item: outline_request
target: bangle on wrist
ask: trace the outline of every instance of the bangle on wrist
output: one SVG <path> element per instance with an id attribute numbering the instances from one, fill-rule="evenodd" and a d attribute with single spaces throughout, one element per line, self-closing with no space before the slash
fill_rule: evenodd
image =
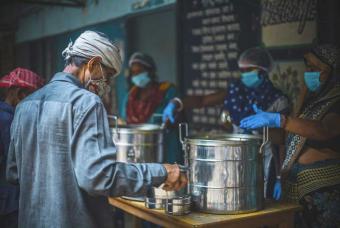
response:
<path id="1" fill-rule="evenodd" d="M 184 106 L 183 107 L 183 102 L 177 97 L 175 97 L 175 99 L 174 97 L 172 101 L 174 101 L 178 103 L 179 105 L 179 107 L 177 109 L 178 112 L 183 110 Z"/>

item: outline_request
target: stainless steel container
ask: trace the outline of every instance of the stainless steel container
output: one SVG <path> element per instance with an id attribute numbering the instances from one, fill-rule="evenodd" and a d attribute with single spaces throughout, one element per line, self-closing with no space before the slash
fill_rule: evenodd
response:
<path id="1" fill-rule="evenodd" d="M 136 124 L 134 125 L 119 125 L 113 128 L 111 127 L 113 140 L 116 146 L 117 150 L 117 161 L 125 162 L 140 163 L 153 163 L 151 162 L 162 163 L 163 161 L 163 131 L 161 126 L 153 124 Z"/>
<path id="2" fill-rule="evenodd" d="M 167 199 L 162 199 L 146 197 L 145 200 L 145 206 L 146 208 L 160 210 L 165 208 L 166 200 Z"/>
<path id="3" fill-rule="evenodd" d="M 168 214 L 173 215 L 185 215 L 190 213 L 191 201 L 191 197 L 189 196 L 183 196 L 181 197 L 180 197 L 169 199 L 166 200 L 165 208 L 165 212 Z"/>
<path id="4" fill-rule="evenodd" d="M 182 136 L 180 136 L 186 157 L 186 162 L 189 167 L 189 187 L 194 207 L 200 211 L 205 212 L 219 214 L 237 214 L 255 211 L 263 208 L 263 188 L 262 147 L 267 141 L 268 135 L 266 130 L 265 137 L 261 140 L 263 138 L 252 135 L 234 134 L 212 135 L 205 135 L 189 136 L 182 140 Z"/>

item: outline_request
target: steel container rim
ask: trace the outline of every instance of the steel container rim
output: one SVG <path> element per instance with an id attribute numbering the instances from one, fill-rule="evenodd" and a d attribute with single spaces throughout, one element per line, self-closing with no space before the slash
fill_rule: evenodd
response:
<path id="1" fill-rule="evenodd" d="M 200 146 L 227 146 L 233 145 L 254 144 L 260 144 L 262 138 L 261 136 L 245 134 L 226 134 L 212 135 L 203 134 L 199 135 L 194 135 L 185 137 L 184 142 L 184 144 L 188 144 Z"/>
<path id="2" fill-rule="evenodd" d="M 128 143 L 120 142 L 116 142 L 115 146 L 116 145 L 122 146 L 133 147 L 149 147 L 162 146 L 163 144 L 163 142 L 149 143 Z"/>
<path id="3" fill-rule="evenodd" d="M 160 125 L 152 124 L 131 124 L 127 125 L 118 125 L 117 131 L 116 128 L 112 126 L 110 127 L 112 132 L 114 133 L 125 134 L 139 134 L 137 133 L 145 134 L 149 134 L 162 133 L 163 130 Z"/>

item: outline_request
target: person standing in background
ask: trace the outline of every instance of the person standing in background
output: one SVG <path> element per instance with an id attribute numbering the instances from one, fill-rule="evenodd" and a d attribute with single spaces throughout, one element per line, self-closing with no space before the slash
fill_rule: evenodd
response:
<path id="1" fill-rule="evenodd" d="M 269 74 L 274 66 L 274 62 L 270 54 L 265 48 L 255 47 L 244 51 L 239 57 L 238 64 L 241 74 L 240 79 L 232 79 L 228 81 L 227 89 L 218 91 L 214 93 L 202 96 L 186 96 L 183 100 L 177 99 L 173 100 L 168 104 L 163 113 L 163 121 L 169 120 L 173 122 L 175 118 L 176 109 L 186 109 L 199 108 L 223 104 L 223 119 L 227 120 L 225 125 L 226 131 L 234 133 L 252 133 L 259 134 L 259 132 L 246 131 L 239 127 L 241 119 L 254 113 L 252 106 L 255 104 L 264 109 L 270 111 L 277 110 L 275 111 L 284 114 L 288 114 L 289 110 L 289 103 L 287 97 L 273 85 L 269 78 Z M 266 197 L 272 197 L 277 200 L 281 198 L 280 163 L 280 153 L 284 151 L 284 131 L 276 130 L 270 132 L 270 142 L 265 146 L 264 159 L 264 187 L 265 191 L 264 193 Z"/>
<path id="2" fill-rule="evenodd" d="M 257 110 L 255 115 L 250 116 L 241 120 L 241 127 L 247 129 L 255 129 L 265 127 L 276 128 L 280 128 L 288 132 L 288 136 L 286 144 L 286 155 L 281 171 L 284 176 L 284 196 L 290 201 L 301 204 L 304 208 L 301 218 L 297 219 L 296 227 L 340 227 L 340 114 L 340 51 L 337 46 L 330 44 L 323 44 L 314 47 L 304 55 L 306 70 L 304 74 L 304 80 L 307 94 L 302 94 L 304 101 L 299 113 L 295 116 L 288 116 L 274 112 L 266 112 Z"/>
<path id="3" fill-rule="evenodd" d="M 15 108 L 20 101 L 43 85 L 44 81 L 42 78 L 35 73 L 27 69 L 21 68 L 16 68 L 7 75 L 0 79 L 1 100 L 0 103 L 0 227 L 13 228 L 18 226 L 19 189 L 19 187 L 11 184 L 6 181 L 6 163 L 9 145 L 10 143 L 10 129 L 14 115 Z"/>
<path id="4" fill-rule="evenodd" d="M 123 110 L 121 114 L 121 118 L 126 121 L 127 124 L 139 124 L 148 123 L 161 124 L 163 111 L 167 104 L 178 95 L 177 89 L 170 82 L 160 82 L 157 80 L 156 65 L 152 57 L 144 53 L 136 52 L 130 57 L 129 64 L 129 77 L 128 79 L 132 86 L 123 103 Z M 167 125 L 167 129 L 165 132 L 164 142 L 165 156 L 165 162 L 172 163 L 183 163 L 183 156 L 178 136 L 178 129 L 174 122 L 171 125 L 170 121 Z"/>

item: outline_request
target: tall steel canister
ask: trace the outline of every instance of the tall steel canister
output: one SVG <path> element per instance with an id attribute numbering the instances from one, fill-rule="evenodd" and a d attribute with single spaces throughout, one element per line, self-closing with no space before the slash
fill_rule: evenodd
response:
<path id="1" fill-rule="evenodd" d="M 254 135 L 234 134 L 225 134 L 221 135 L 199 135 L 187 137 L 182 141 L 190 171 L 189 178 L 189 189 L 191 194 L 194 207 L 200 211 L 205 212 L 219 214 L 237 214 L 255 211 L 263 208 L 263 163 L 262 155 L 259 151 L 262 143 L 262 138 Z"/>
<path id="2" fill-rule="evenodd" d="M 125 162 L 140 163 L 162 163 L 164 158 L 163 143 L 163 131 L 159 125 L 151 124 L 133 124 L 129 125 L 125 125 L 117 126 L 115 128 L 111 128 L 113 140 L 117 149 L 117 161 Z"/>

